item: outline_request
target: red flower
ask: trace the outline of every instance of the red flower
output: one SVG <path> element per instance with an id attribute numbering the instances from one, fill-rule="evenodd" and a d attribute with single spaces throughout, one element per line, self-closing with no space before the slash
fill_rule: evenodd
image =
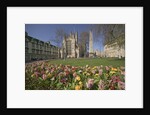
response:
<path id="1" fill-rule="evenodd" d="M 111 78 L 113 83 L 119 83 L 117 82 L 121 81 L 119 76 L 112 76 L 112 78 Z"/>
<path id="2" fill-rule="evenodd" d="M 115 89 L 114 86 L 111 86 L 110 89 L 113 90 Z"/>
<path id="3" fill-rule="evenodd" d="M 65 71 L 67 77 L 69 75 L 69 71 Z"/>

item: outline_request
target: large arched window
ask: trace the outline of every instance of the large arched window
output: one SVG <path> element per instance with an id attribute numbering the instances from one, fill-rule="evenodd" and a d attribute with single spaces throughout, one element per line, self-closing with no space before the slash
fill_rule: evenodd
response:
<path id="1" fill-rule="evenodd" d="M 67 41 L 66 42 L 66 51 L 67 55 L 71 55 L 71 41 L 69 40 Z"/>

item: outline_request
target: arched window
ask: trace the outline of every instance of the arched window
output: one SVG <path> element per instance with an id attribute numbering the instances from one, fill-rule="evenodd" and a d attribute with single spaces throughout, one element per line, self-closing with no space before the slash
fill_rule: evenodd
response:
<path id="1" fill-rule="evenodd" d="M 66 42 L 66 51 L 67 55 L 71 55 L 71 41 L 69 40 L 67 41 Z"/>

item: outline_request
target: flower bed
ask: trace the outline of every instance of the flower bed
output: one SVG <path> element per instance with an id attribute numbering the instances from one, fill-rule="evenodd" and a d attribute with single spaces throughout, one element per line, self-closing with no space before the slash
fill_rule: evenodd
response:
<path id="1" fill-rule="evenodd" d="M 48 62 L 40 61 L 42 62 L 38 62 L 27 64 L 26 63 L 25 70 L 25 89 L 28 90 L 124 90 L 125 88 L 125 68 L 123 67 L 119 67 L 115 68 L 111 66 L 103 66 L 103 65 L 91 67 L 87 65 L 85 66 L 79 66 L 79 67 L 67 65 L 61 65 L 49 64 Z"/>

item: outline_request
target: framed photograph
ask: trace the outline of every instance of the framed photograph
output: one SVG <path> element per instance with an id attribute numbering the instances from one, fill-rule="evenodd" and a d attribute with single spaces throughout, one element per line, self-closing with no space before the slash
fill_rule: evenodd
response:
<path id="1" fill-rule="evenodd" d="M 28 90 L 125 90 L 125 24 L 25 24 L 25 85 L 25 89 Z M 32 36 L 38 36 L 35 38 L 28 34 L 32 34 Z M 40 39 L 36 38 L 40 37 Z"/>
<path id="2" fill-rule="evenodd" d="M 45 109 L 63 108 L 98 109 L 105 109 L 103 108 L 112 109 L 122 109 L 126 108 L 133 109 L 143 109 L 143 79 L 143 33 L 143 6 L 135 7 L 101 7 L 99 6 L 95 7 L 91 6 L 85 7 L 53 7 L 13 7 L 7 6 L 7 82 L 7 109 L 16 108 L 38 108 Z"/>

